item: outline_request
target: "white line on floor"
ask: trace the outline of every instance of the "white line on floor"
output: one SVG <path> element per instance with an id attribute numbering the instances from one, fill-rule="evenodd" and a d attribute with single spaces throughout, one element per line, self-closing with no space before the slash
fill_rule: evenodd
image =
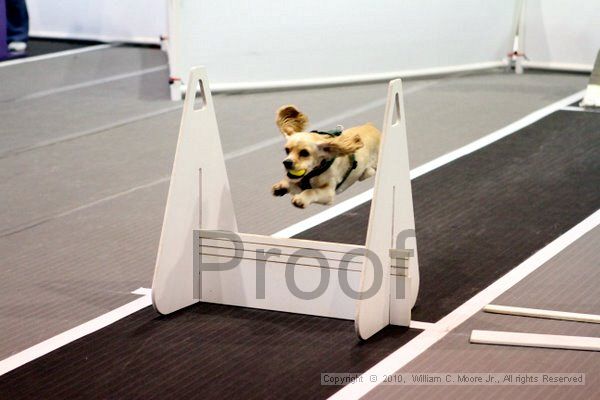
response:
<path id="1" fill-rule="evenodd" d="M 151 298 L 148 292 L 141 297 L 118 308 L 89 321 L 57 335 L 38 344 L 0 361 L 0 376 L 65 345 L 107 326 L 144 308 L 151 305 Z M 139 293 L 143 288 L 134 291 Z"/>
<path id="2" fill-rule="evenodd" d="M 410 178 L 414 179 L 468 154 L 472 153 L 519 130 L 533 123 L 575 101 L 583 97 L 585 90 L 578 92 L 532 113 L 507 126 L 451 152 L 441 156 L 410 171 Z M 371 189 L 327 209 L 322 212 L 315 215 L 277 232 L 271 235 L 275 237 L 291 237 L 318 225 L 368 201 L 372 198 L 373 190 Z"/>
<path id="3" fill-rule="evenodd" d="M 141 287 L 131 292 L 133 294 L 138 295 L 147 296 L 151 295 L 151 290 L 152 289 L 148 288 Z"/>
<path id="4" fill-rule="evenodd" d="M 150 112 L 132 117 L 121 120 L 108 124 L 83 131 L 74 133 L 51 139 L 43 141 L 30 145 L 18 148 L 11 149 L 0 153 L 0 159 L 20 154 L 21 153 L 56 144 L 100 133 L 112 129 L 147 119 L 156 117 L 169 112 L 177 111 L 183 107 L 180 103 L 176 105 L 170 106 Z"/>
<path id="5" fill-rule="evenodd" d="M 15 65 L 20 64 L 51 59 L 66 56 L 88 52 L 106 49 L 116 46 L 118 44 L 100 44 L 81 48 L 37 56 L 28 57 L 9 61 L 5 61 L 0 63 L 0 68 Z"/>
<path id="6" fill-rule="evenodd" d="M 319 213 L 290 226 L 271 235 L 271 236 L 281 238 L 289 238 L 336 217 L 360 205 L 365 203 L 371 199 L 373 195 L 373 190 L 372 188 L 364 192 L 348 199 Z"/>
<path id="7" fill-rule="evenodd" d="M 167 65 L 163 65 L 155 67 L 144 69 L 122 74 L 114 75 L 103 78 L 60 87 L 42 91 L 39 91 L 31 94 L 16 98 L 7 100 L 2 102 L 19 102 L 36 99 L 51 95 L 62 93 L 69 91 L 95 86 L 116 81 L 136 77 L 169 69 Z"/>
<path id="8" fill-rule="evenodd" d="M 543 248 L 489 286 L 436 323 L 431 329 L 427 329 L 412 340 L 381 361 L 362 375 L 362 380 L 358 380 L 351 385 L 346 386 L 329 398 L 334 400 L 343 399 L 359 399 L 375 387 L 378 383 L 371 383 L 368 377 L 372 375 L 380 376 L 393 374 L 425 351 L 441 339 L 451 330 L 461 324 L 489 303 L 561 252 L 577 240 L 600 224 L 600 209 Z"/>
<path id="9" fill-rule="evenodd" d="M 140 190 L 149 188 L 161 183 L 168 181 L 170 177 L 166 177 L 141 185 L 137 186 L 121 192 L 111 195 L 105 197 L 77 207 L 55 214 L 43 217 L 14 228 L 10 228 L 6 230 L 0 230 L 0 238 L 12 235 L 34 227 L 53 220 L 59 218 L 93 207 Z"/>

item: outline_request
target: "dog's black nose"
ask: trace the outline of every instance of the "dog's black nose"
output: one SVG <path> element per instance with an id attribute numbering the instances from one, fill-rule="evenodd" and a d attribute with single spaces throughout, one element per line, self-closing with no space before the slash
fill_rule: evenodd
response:
<path id="1" fill-rule="evenodd" d="M 287 159 L 283 161 L 283 165 L 284 165 L 286 169 L 292 169 L 293 165 L 293 161 L 288 159 Z"/>

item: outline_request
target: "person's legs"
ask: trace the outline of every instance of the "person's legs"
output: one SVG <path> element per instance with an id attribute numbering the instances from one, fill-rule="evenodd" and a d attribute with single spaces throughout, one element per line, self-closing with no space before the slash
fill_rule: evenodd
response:
<path id="1" fill-rule="evenodd" d="M 29 22 L 29 18 L 26 5 L 25 0 L 6 0 L 7 28 L 7 43 L 18 42 L 28 42 Z"/>

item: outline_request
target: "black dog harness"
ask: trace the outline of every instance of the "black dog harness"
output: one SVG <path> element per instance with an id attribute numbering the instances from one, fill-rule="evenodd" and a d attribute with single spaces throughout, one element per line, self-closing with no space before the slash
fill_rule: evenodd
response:
<path id="1" fill-rule="evenodd" d="M 312 189 L 310 182 L 312 178 L 320 175 L 328 170 L 335 161 L 336 157 L 332 159 L 328 160 L 323 160 L 320 165 L 315 168 L 308 174 L 303 177 L 298 184 L 302 190 Z M 353 170 L 357 168 L 357 162 L 354 154 L 350 154 L 350 166 L 346 172 L 343 178 L 336 186 L 336 192 L 341 185 L 345 182 Z M 327 135 L 331 137 L 339 137 L 342 133 L 342 129 L 338 128 L 334 130 L 324 131 L 313 130 L 312 133 L 316 133 L 322 135 Z"/>

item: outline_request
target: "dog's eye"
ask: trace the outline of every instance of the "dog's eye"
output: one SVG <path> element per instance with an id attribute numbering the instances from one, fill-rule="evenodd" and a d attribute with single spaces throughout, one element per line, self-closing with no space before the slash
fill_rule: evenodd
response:
<path id="1" fill-rule="evenodd" d="M 285 148 L 286 155 L 287 154 L 291 153 L 290 152 L 290 149 L 289 148 Z"/>
<path id="2" fill-rule="evenodd" d="M 309 152 L 308 151 L 303 149 L 303 150 L 300 151 L 299 154 L 300 157 L 307 157 L 309 156 Z"/>

